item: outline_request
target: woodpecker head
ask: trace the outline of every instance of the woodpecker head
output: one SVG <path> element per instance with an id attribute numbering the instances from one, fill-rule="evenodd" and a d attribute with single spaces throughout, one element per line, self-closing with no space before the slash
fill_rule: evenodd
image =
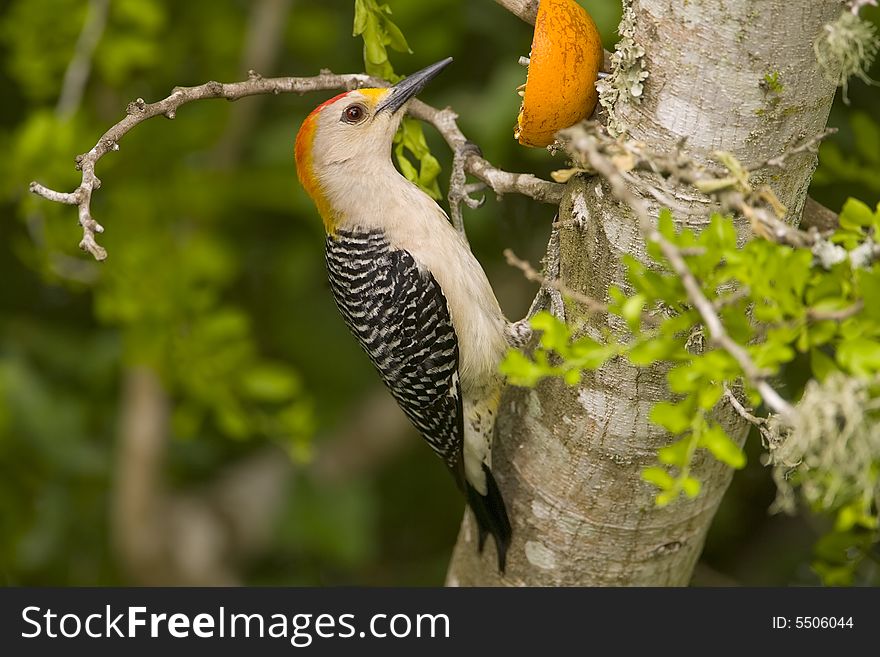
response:
<path id="1" fill-rule="evenodd" d="M 413 97 L 453 59 L 447 58 L 411 75 L 390 88 L 366 88 L 343 93 L 318 106 L 304 121 L 296 137 L 295 156 L 298 176 L 304 188 L 315 203 L 328 231 L 332 232 L 336 222 L 334 215 L 334 196 L 350 192 L 351 186 L 390 165 L 390 152 L 394 136 L 405 112 L 404 108 Z"/>

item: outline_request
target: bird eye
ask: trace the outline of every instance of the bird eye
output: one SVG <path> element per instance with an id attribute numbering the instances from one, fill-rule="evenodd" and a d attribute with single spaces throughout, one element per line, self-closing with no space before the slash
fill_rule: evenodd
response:
<path id="1" fill-rule="evenodd" d="M 343 113 L 343 121 L 353 124 L 357 123 L 363 120 L 366 115 L 366 109 L 361 105 L 355 104 L 347 107 Z"/>

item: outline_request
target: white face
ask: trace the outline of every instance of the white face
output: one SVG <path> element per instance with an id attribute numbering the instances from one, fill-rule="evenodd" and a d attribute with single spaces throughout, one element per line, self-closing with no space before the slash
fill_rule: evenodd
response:
<path id="1" fill-rule="evenodd" d="M 366 172 L 377 171 L 380 166 L 390 164 L 390 153 L 394 135 L 405 112 L 404 107 L 394 113 L 387 109 L 376 111 L 389 92 L 384 89 L 369 89 L 350 93 L 322 109 L 318 118 L 312 150 L 312 154 L 315 170 L 321 172 L 322 182 L 327 183 L 338 176 L 358 177 Z"/>

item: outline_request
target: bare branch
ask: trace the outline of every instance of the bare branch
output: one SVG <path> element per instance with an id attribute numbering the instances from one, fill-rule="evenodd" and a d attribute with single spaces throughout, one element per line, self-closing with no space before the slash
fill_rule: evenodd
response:
<path id="1" fill-rule="evenodd" d="M 773 439 L 772 431 L 769 427 L 769 422 L 767 418 L 758 417 L 748 410 L 726 384 L 724 386 L 724 398 L 739 416 L 757 428 L 760 434 L 765 447 L 769 447 L 772 443 Z"/>
<path id="2" fill-rule="evenodd" d="M 495 0 L 495 2 L 528 24 L 534 25 L 536 21 L 538 10 L 539 0 Z"/>
<path id="3" fill-rule="evenodd" d="M 724 389 L 724 397 L 741 417 L 757 427 L 765 427 L 767 423 L 767 418 L 760 418 L 749 412 L 729 388 L 725 384 Z"/>
<path id="4" fill-rule="evenodd" d="M 638 218 L 641 230 L 646 239 L 656 243 L 674 271 L 679 275 L 690 301 L 699 313 L 705 326 L 709 331 L 709 342 L 726 351 L 740 366 L 747 381 L 760 393 L 766 404 L 786 420 L 790 419 L 795 413 L 793 406 L 779 395 L 767 381 L 768 373 L 757 367 L 746 349 L 729 336 L 712 303 L 704 294 L 699 283 L 678 248 L 659 233 L 651 216 L 645 201 L 634 193 L 612 160 L 600 151 L 597 136 L 585 132 L 576 137 L 575 149 L 585 155 L 590 165 L 607 180 L 615 197 L 629 206 Z"/>
<path id="5" fill-rule="evenodd" d="M 790 158 L 799 154 L 805 153 L 816 154 L 820 143 L 830 136 L 838 132 L 837 128 L 826 128 L 823 132 L 819 133 L 804 141 L 797 146 L 787 150 L 776 156 L 749 168 L 753 172 L 768 167 L 779 168 L 783 168 Z"/>
<path id="6" fill-rule="evenodd" d="M 807 197 L 803 211 L 800 224 L 800 229 L 808 231 L 814 229 L 820 233 L 832 232 L 839 227 L 839 218 L 837 214 L 816 201 L 811 197 Z"/>
<path id="7" fill-rule="evenodd" d="M 36 182 L 31 182 L 28 190 L 51 201 L 63 204 L 72 205 L 78 205 L 80 202 L 80 195 L 78 190 L 72 193 L 57 192 L 46 187 Z"/>
<path id="8" fill-rule="evenodd" d="M 520 270 L 527 280 L 537 283 L 542 286 L 554 289 L 585 307 L 587 311 L 598 314 L 607 313 L 608 309 L 606 304 L 581 293 L 566 286 L 558 279 L 548 279 L 533 268 L 529 262 L 518 258 L 511 249 L 505 249 L 503 253 L 508 264 Z"/>
<path id="9" fill-rule="evenodd" d="M 709 168 L 683 153 L 680 147 L 672 154 L 652 152 L 639 142 L 611 138 L 598 123 L 585 122 L 560 132 L 559 137 L 579 168 L 590 168 L 579 146 L 584 135 L 590 135 L 628 184 L 643 196 L 652 196 L 660 201 L 670 195 L 655 188 L 658 184 L 662 186 L 665 178 L 686 183 L 694 187 L 706 197 L 706 201 L 714 200 L 718 202 L 722 211 L 739 213 L 749 220 L 755 233 L 761 237 L 797 248 L 811 247 L 821 240 L 819 232 L 800 230 L 785 221 L 787 210 L 777 199 L 769 186 L 754 187 L 749 179 L 749 174 L 761 168 L 783 165 L 794 154 L 812 152 L 818 143 L 834 131 L 827 130 L 776 156 L 749 168 L 743 166 L 729 153 L 717 152 L 713 155 L 723 167 Z M 630 170 L 658 174 L 661 178 L 631 175 Z"/>
<path id="10" fill-rule="evenodd" d="M 864 299 L 859 299 L 854 303 L 847 307 L 839 310 L 830 311 L 825 311 L 814 309 L 809 309 L 806 316 L 813 321 L 843 321 L 860 313 L 864 308 Z"/>
<path id="11" fill-rule="evenodd" d="M 464 136 L 457 124 L 457 114 L 449 107 L 439 110 L 419 100 L 414 100 L 408 110 L 411 115 L 433 125 L 439 132 L 453 152 L 463 158 L 464 169 L 488 185 L 496 194 L 517 193 L 530 197 L 541 202 L 558 205 L 562 198 L 564 185 L 544 180 L 528 173 L 513 173 L 501 170 L 495 167 L 484 158 L 477 147 Z M 467 189 L 454 189 L 450 184 L 450 197 L 455 192 L 460 200 L 467 196 Z"/>
<path id="12" fill-rule="evenodd" d="M 93 191 L 99 188 L 101 183 L 95 174 L 95 165 L 108 152 L 119 150 L 119 142 L 134 127 L 150 118 L 164 116 L 169 119 L 174 119 L 178 108 L 196 100 L 221 98 L 232 101 L 244 97 L 265 94 L 295 93 L 302 94 L 313 91 L 360 88 L 365 86 L 382 87 L 389 86 L 386 81 L 362 74 L 348 74 L 338 75 L 324 69 L 319 76 L 264 78 L 251 70 L 247 81 L 231 83 L 210 82 L 194 87 L 176 87 L 168 97 L 154 103 L 146 103 L 141 97 L 128 105 L 125 117 L 105 132 L 92 149 L 76 158 L 76 166 L 83 172 L 80 186 L 71 193 L 58 192 L 35 182 L 30 183 L 30 191 L 52 201 L 78 206 L 79 220 L 84 235 L 79 247 L 90 253 L 98 260 L 104 260 L 108 253 L 95 241 L 96 233 L 102 233 L 104 228 L 91 217 L 90 204 Z M 526 195 L 542 202 L 558 204 L 562 195 L 562 185 L 542 180 L 530 174 L 509 173 L 496 168 L 481 156 L 477 149 L 462 155 L 464 170 L 482 180 L 499 195 L 514 192 Z M 415 99 L 408 110 L 412 115 L 433 124 L 456 154 L 467 149 L 469 143 L 456 124 L 457 115 L 449 108 L 439 110 Z M 467 196 L 467 184 L 456 181 L 464 189 L 456 191 L 460 200 Z"/>

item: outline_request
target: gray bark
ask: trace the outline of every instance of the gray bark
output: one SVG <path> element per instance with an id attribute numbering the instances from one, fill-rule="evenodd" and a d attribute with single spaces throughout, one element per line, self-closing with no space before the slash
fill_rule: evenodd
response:
<path id="1" fill-rule="evenodd" d="M 557 380 L 546 381 L 533 390 L 507 389 L 499 416 L 493 468 L 508 505 L 514 532 L 506 576 L 498 576 L 492 548 L 478 555 L 473 519 L 466 513 L 448 573 L 449 585 L 687 585 L 701 552 L 705 536 L 733 472 L 699 451 L 693 473 L 704 483 L 700 496 L 658 509 L 654 503 L 655 488 L 640 479 L 641 469 L 655 463 L 657 450 L 671 441 L 668 435 L 648 422 L 648 411 L 656 401 L 670 399 L 663 366 L 639 369 L 614 361 L 572 388 Z M 643 65 L 649 74 L 640 102 L 624 94 L 609 111 L 612 122 L 655 151 L 670 152 L 683 137 L 693 158 L 708 160 L 712 150 L 730 151 L 747 165 L 759 163 L 823 130 L 835 91 L 818 68 L 812 42 L 843 7 L 839 0 L 633 0 L 620 29 L 644 49 Z M 644 260 L 645 248 L 636 219 L 612 197 L 604 183 L 595 178 L 575 178 L 569 183 L 561 208 L 561 276 L 565 285 L 601 299 L 610 284 L 625 285 L 620 258 L 628 252 Z M 770 184 L 795 221 L 800 215 L 817 158 L 809 153 L 794 157 L 784 171 L 763 171 L 756 177 Z M 712 207 L 691 189 L 670 185 L 682 211 L 676 212 L 677 223 L 698 228 L 706 224 Z M 735 439 L 744 440 L 747 427 L 726 405 L 715 416 Z M 596 335 L 608 318 L 584 318 L 568 307 L 568 323 L 587 321 L 587 331 Z M 775 72 L 782 89 L 768 89 L 764 77 Z"/>

